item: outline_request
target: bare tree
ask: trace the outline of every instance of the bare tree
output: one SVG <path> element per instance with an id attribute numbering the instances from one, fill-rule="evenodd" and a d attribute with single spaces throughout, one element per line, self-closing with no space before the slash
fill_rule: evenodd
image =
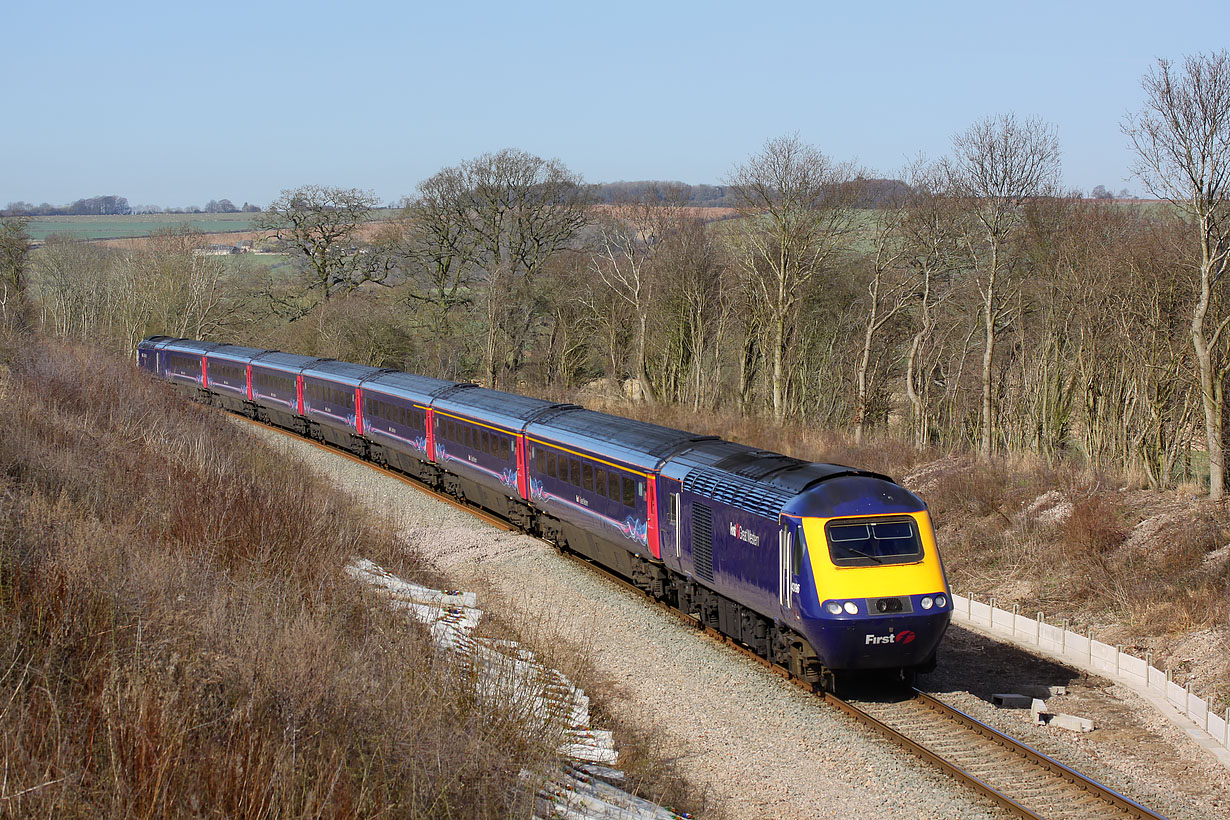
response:
<path id="1" fill-rule="evenodd" d="M 957 265 L 957 242 L 959 233 L 953 201 L 946 190 L 942 165 L 918 160 L 908 168 L 905 176 L 910 188 L 905 203 L 905 215 L 897 227 L 907 251 L 905 256 L 915 283 L 915 330 L 906 355 L 905 388 L 911 407 L 911 431 L 915 447 L 921 449 L 930 438 L 932 411 L 930 399 L 931 385 L 937 375 L 931 371 L 940 365 L 925 365 L 927 347 L 931 344 L 938 322 L 936 311 L 952 296 L 951 279 Z"/>
<path id="2" fill-rule="evenodd" d="M 648 372 L 646 351 L 650 311 L 657 295 L 659 278 L 655 263 L 666 247 L 666 239 L 680 228 L 686 201 L 685 192 L 678 188 L 668 190 L 664 198 L 659 199 L 656 191 L 638 201 L 617 202 L 598 221 L 597 251 L 592 260 L 592 268 L 609 290 L 630 307 L 635 318 L 632 373 L 639 386 L 639 398 L 654 404 L 658 401 L 658 393 Z"/>
<path id="3" fill-rule="evenodd" d="M 429 314 L 429 332 L 440 337 L 451 336 L 451 315 L 471 300 L 470 291 L 476 277 L 475 253 L 478 237 L 470 228 L 472 215 L 468 183 L 459 168 L 449 168 L 441 171 L 419 184 L 417 197 L 404 201 L 402 213 L 393 226 L 398 235 L 399 252 L 406 262 L 412 286 L 408 298 L 426 307 Z"/>
<path id="4" fill-rule="evenodd" d="M 854 440 L 858 446 L 864 442 L 874 375 L 872 364 L 873 353 L 881 330 L 911 303 L 917 283 L 902 270 L 902 263 L 912 249 L 902 235 L 902 227 L 909 214 L 904 197 L 894 196 L 877 209 L 871 235 L 873 246 L 869 261 L 871 276 L 867 284 L 868 305 L 866 319 L 863 328 L 863 341 L 856 367 L 856 391 L 854 413 Z"/>
<path id="5" fill-rule="evenodd" d="M 1140 111 L 1126 118 L 1121 128 L 1134 145 L 1137 159 L 1133 170 L 1152 194 L 1171 203 L 1190 221 L 1198 249 L 1190 334 L 1199 375 L 1209 466 L 1209 497 L 1219 499 L 1225 495 L 1226 471 L 1223 435 L 1224 385 L 1230 361 L 1225 349 L 1225 333 L 1230 317 L 1213 311 L 1230 262 L 1230 205 L 1227 201 L 1227 189 L 1230 184 L 1230 55 L 1224 50 L 1210 55 L 1188 56 L 1180 68 L 1164 58 L 1141 80 L 1146 99 Z"/>
<path id="6" fill-rule="evenodd" d="M 169 227 L 153 234 L 147 252 L 132 254 L 132 262 L 142 270 L 141 277 L 150 299 L 151 321 L 160 332 L 181 337 L 205 338 L 220 327 L 227 311 L 225 300 L 227 293 L 223 280 L 226 265 L 224 258 L 203 253 L 207 237 L 199 232 L 186 227 Z"/>
<path id="7" fill-rule="evenodd" d="M 946 165 L 948 187 L 965 207 L 971 228 L 963 243 L 975 274 L 982 302 L 983 338 L 981 424 L 979 449 L 984 458 L 992 454 L 995 438 L 993 366 L 997 333 L 1014 312 L 1011 276 L 1019 259 L 1008 253 L 1008 245 L 1022 221 L 1021 204 L 1046 193 L 1059 181 L 1060 151 L 1054 128 L 1037 119 L 1018 121 L 1013 114 L 985 118 L 954 138 L 954 153 Z"/>
<path id="8" fill-rule="evenodd" d="M 546 160 L 519 150 L 505 149 L 443 170 L 420 188 L 420 196 L 411 205 L 411 220 L 417 222 L 427 249 L 421 258 L 434 267 L 433 280 L 449 282 L 467 265 L 483 275 L 486 334 L 484 352 L 487 383 L 495 387 L 503 374 L 516 373 L 524 363 L 530 337 L 548 309 L 534 282 L 552 256 L 569 245 L 589 219 L 593 195 L 591 188 L 557 160 Z"/>
<path id="9" fill-rule="evenodd" d="M 319 301 L 327 302 L 335 295 L 349 293 L 367 282 L 385 282 L 390 269 L 379 256 L 363 246 L 358 233 L 360 225 L 380 203 L 374 192 L 314 185 L 306 185 L 293 189 L 286 189 L 253 223 L 254 228 L 286 242 L 298 252 L 307 263 L 308 277 L 307 290 Z M 310 311 L 315 303 L 298 309 L 300 316 Z"/>
<path id="10" fill-rule="evenodd" d="M 25 327 L 27 307 L 25 303 L 27 268 L 28 258 L 32 247 L 25 217 L 5 217 L 0 219 L 0 315 L 5 326 Z"/>
<path id="11" fill-rule="evenodd" d="M 854 229 L 855 169 L 850 163 L 836 163 L 795 135 L 769 140 L 762 151 L 734 170 L 726 181 L 733 190 L 740 218 L 730 232 L 733 252 L 759 302 L 767 335 L 765 341 L 771 368 L 773 418 L 779 422 L 786 416 L 788 379 L 786 363 L 792 324 L 805 289 L 826 273 L 831 260 Z"/>

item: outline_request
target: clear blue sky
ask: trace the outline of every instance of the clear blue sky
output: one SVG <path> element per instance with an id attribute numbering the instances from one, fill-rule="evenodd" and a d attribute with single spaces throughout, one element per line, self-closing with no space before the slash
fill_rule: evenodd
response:
<path id="1" fill-rule="evenodd" d="M 948 152 L 952 136 L 983 116 L 1005 112 L 1042 117 L 1058 128 L 1066 184 L 1087 191 L 1097 184 L 1139 191 L 1119 123 L 1142 102 L 1139 81 L 1156 59 L 1221 49 L 1230 42 L 1230 2 L 878 2 L 542 2 L 249 2 L 172 3 L 3 0 L 4 46 L 0 53 L 5 102 L 0 138 L 0 206 L 14 200 L 63 204 L 82 197 L 117 193 L 134 204 L 195 205 L 220 198 L 266 204 L 282 189 L 310 183 L 374 189 L 385 200 L 399 199 L 437 169 L 509 146 L 560 160 L 591 182 L 657 178 L 716 183 L 771 137 L 795 132 L 831 156 L 889 175 L 921 151 L 934 158 Z"/>

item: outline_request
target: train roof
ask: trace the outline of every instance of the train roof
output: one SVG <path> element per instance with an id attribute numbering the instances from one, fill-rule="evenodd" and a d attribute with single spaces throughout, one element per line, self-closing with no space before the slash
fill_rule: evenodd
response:
<path id="1" fill-rule="evenodd" d="M 365 380 L 363 386 L 395 396 L 406 398 L 426 405 L 430 403 L 434 397 L 460 385 L 456 382 L 425 376 L 395 371 L 387 371 L 375 375 Z"/>
<path id="2" fill-rule="evenodd" d="M 219 343 L 201 341 L 185 339 L 174 339 L 162 345 L 163 349 L 186 352 L 197 353 L 206 353 L 220 347 Z"/>
<path id="3" fill-rule="evenodd" d="M 812 504 L 792 503 L 801 496 L 812 498 L 811 488 L 837 477 L 868 477 L 895 487 L 891 479 L 842 465 L 811 462 L 729 441 L 701 441 L 675 454 L 662 469 L 662 474 L 680 481 L 684 489 L 771 519 L 776 519 L 787 509 L 806 509 L 809 516 L 819 515 L 816 510 L 832 507 L 830 495 L 818 494 L 830 501 Z"/>
<path id="4" fill-rule="evenodd" d="M 319 361 L 317 357 L 306 356 L 275 351 L 267 351 L 254 357 L 251 362 L 252 366 L 267 367 L 297 373 L 305 367 Z"/>
<path id="5" fill-rule="evenodd" d="M 821 481 L 795 497 L 784 509 L 782 513 L 794 516 L 823 518 L 920 512 L 927 510 L 926 504 L 912 492 L 882 475 L 852 471 L 833 481 Z"/>
<path id="6" fill-rule="evenodd" d="M 207 353 L 209 358 L 222 357 L 231 360 L 243 362 L 249 362 L 254 358 L 267 351 L 263 349 L 227 344 L 222 344 Z"/>
<path id="7" fill-rule="evenodd" d="M 558 412 L 549 412 L 526 427 L 527 434 L 600 455 L 604 455 L 647 470 L 657 469 L 666 458 L 692 443 L 717 439 L 707 436 L 576 407 L 561 407 Z"/>
<path id="8" fill-rule="evenodd" d="M 322 359 L 311 364 L 303 370 L 304 376 L 322 378 L 354 387 L 358 387 L 364 380 L 381 373 L 384 369 L 375 367 L 327 359 Z"/>
<path id="9" fill-rule="evenodd" d="M 174 341 L 176 337 L 172 337 L 164 335 L 152 335 L 140 341 L 137 345 L 138 349 L 156 349 L 161 346 L 170 341 Z"/>
<path id="10" fill-rule="evenodd" d="M 461 385 L 437 395 L 432 405 L 436 411 L 476 416 L 519 432 L 526 427 L 526 423 L 543 416 L 550 411 L 579 409 L 576 405 L 559 403 L 471 385 Z"/>

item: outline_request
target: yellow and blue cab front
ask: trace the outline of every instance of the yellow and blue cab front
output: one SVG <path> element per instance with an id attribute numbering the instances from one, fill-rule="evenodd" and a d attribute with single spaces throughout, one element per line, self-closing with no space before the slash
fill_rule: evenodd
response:
<path id="1" fill-rule="evenodd" d="M 882 477 L 864 475 L 844 477 L 809 490 L 796 506 L 796 531 L 805 547 L 798 583 L 797 615 L 804 634 L 825 666 L 832 669 L 928 668 L 934 664 L 935 653 L 951 618 L 952 604 L 926 503 L 906 489 Z"/>

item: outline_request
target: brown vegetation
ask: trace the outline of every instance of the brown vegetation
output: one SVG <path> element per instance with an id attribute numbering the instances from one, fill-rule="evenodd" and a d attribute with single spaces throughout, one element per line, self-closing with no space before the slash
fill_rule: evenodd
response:
<path id="1" fill-rule="evenodd" d="M 185 404 L 123 362 L 85 349 L 34 343 L 13 354 L 3 377 L 0 527 L 0 759 L 4 760 L 0 816 L 111 817 L 505 817 L 523 812 L 529 797 L 516 781 L 521 768 L 541 765 L 550 739 L 527 739 L 516 721 L 459 693 L 449 682 L 458 672 L 431 652 L 427 636 L 374 602 L 340 570 L 358 552 L 406 576 L 429 581 L 387 530 L 357 515 L 348 500 L 253 443 L 219 414 Z"/>

